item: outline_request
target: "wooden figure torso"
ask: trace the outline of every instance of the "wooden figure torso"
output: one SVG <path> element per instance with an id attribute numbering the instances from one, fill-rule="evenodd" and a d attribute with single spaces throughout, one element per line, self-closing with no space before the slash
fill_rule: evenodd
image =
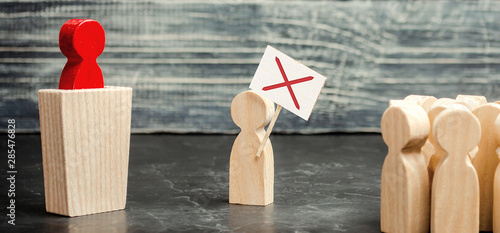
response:
<path id="1" fill-rule="evenodd" d="M 432 127 L 428 138 L 429 142 L 433 145 L 434 151 L 434 155 L 433 153 L 431 157 L 428 164 L 427 163 L 428 169 L 428 171 L 430 186 L 432 190 L 432 184 L 435 171 L 437 166 L 441 160 L 445 152 L 435 141 L 432 134 Z M 447 107 L 443 105 L 438 105 L 440 106 L 435 106 L 428 112 L 428 116 L 431 127 L 433 123 L 438 114 L 447 109 Z"/>
<path id="2" fill-rule="evenodd" d="M 432 186 L 431 221 L 431 232 L 439 233 L 444 232 L 456 233 L 457 232 L 479 232 L 479 184 L 477 175 L 468 155 L 468 153 L 479 143 L 481 131 L 479 122 L 470 111 L 461 109 L 447 109 L 439 114 L 436 118 L 433 124 L 433 136 L 438 145 L 446 152 L 436 169 Z"/>
<path id="3" fill-rule="evenodd" d="M 264 98 L 252 91 L 245 91 L 236 96 L 231 105 L 231 113 L 233 120 L 241 129 L 233 145 L 230 158 L 229 185 L 229 202 L 233 204 L 258 205 L 267 205 L 273 202 L 274 170 L 274 163 L 272 146 L 269 138 L 260 157 L 256 156 L 258 150 L 265 133 L 264 126 L 269 123 L 274 113 L 274 104 L 270 101 Z"/>
<path id="4" fill-rule="evenodd" d="M 495 121 L 500 114 L 500 105 L 495 103 L 490 103 L 478 107 L 473 110 L 473 114 L 477 117 L 481 125 L 481 139 L 478 145 L 479 149 L 474 157 L 473 164 L 476 170 L 478 176 L 480 189 L 480 231 L 492 231 L 493 227 L 493 192 L 494 176 L 498 163 L 498 158 L 496 152 L 498 146 L 498 142 L 495 138 L 495 132 L 494 128 Z"/>
<path id="5" fill-rule="evenodd" d="M 432 105 L 433 104 L 437 101 L 436 97 L 432 96 L 414 95 L 410 95 L 404 98 L 405 101 L 414 101 L 425 110 L 427 114 L 428 114 Z M 435 152 L 434 146 L 432 144 L 429 140 L 426 140 L 426 142 L 422 148 L 422 153 L 423 153 L 426 164 L 427 165 L 428 165 L 432 156 Z"/>
<path id="6" fill-rule="evenodd" d="M 429 226 L 429 182 L 425 160 L 422 154 L 421 149 L 427 138 L 430 128 L 428 119 L 424 110 L 419 106 L 415 104 L 407 104 L 399 106 L 392 106 L 387 109 L 382 118 L 382 133 L 385 143 L 388 145 L 389 151 L 383 165 L 381 183 L 381 231 L 394 233 L 397 232 L 428 232 Z"/>
<path id="7" fill-rule="evenodd" d="M 492 226 L 493 232 L 500 232 L 500 163 L 499 163 L 496 168 L 493 184 L 493 218 L 492 216 L 493 221 Z M 500 115 L 496 120 L 493 128 L 494 132 L 495 139 L 498 145 L 500 145 Z M 498 158 L 500 158 L 500 154 L 497 153 Z M 499 148 L 497 146 L 497 152 Z"/>

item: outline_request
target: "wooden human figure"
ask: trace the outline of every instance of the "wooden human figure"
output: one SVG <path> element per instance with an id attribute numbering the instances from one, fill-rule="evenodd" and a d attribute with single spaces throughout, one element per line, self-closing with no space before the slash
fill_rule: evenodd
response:
<path id="1" fill-rule="evenodd" d="M 457 103 L 461 104 L 465 106 L 471 111 L 472 111 L 476 108 L 482 105 L 487 104 L 487 100 L 486 97 L 482 96 L 470 95 L 457 95 L 456 99 Z M 474 159 L 479 149 L 478 147 L 475 147 L 469 154 L 472 163 L 474 164 Z"/>
<path id="2" fill-rule="evenodd" d="M 437 101 L 437 98 L 433 96 L 415 95 L 410 95 L 404 98 L 405 101 L 413 101 L 417 102 L 418 105 L 422 106 L 426 112 L 429 112 L 431 105 Z"/>
<path id="3" fill-rule="evenodd" d="M 487 101 L 486 97 L 482 96 L 468 95 L 457 95 L 456 99 L 458 102 L 462 102 L 470 106 L 470 108 L 468 108 L 472 111 L 475 108 L 481 105 L 483 105 L 487 103 Z"/>
<path id="4" fill-rule="evenodd" d="M 104 88 L 103 76 L 100 68 L 96 61 L 97 57 L 103 52 L 105 45 L 105 33 L 103 28 L 97 21 L 89 19 L 70 19 L 61 28 L 59 36 L 59 46 L 61 51 L 68 59 L 66 64 L 62 72 L 59 84 L 59 89 L 79 89 Z"/>
<path id="5" fill-rule="evenodd" d="M 467 153 L 472 150 L 479 142 L 481 135 L 481 129 L 479 121 L 470 111 L 462 109 L 446 109 L 439 114 L 435 119 L 433 125 L 433 136 L 438 145 L 446 152 L 436 169 L 432 185 L 431 204 L 431 232 L 436 233 L 479 232 L 479 184 L 478 177 Z"/>
<path id="6" fill-rule="evenodd" d="M 460 109 L 468 111 L 468 108 L 462 104 L 457 103 L 457 101 L 452 99 L 444 98 L 438 100 L 432 105 L 428 114 L 430 125 L 432 125 L 436 117 L 442 112 L 447 109 Z M 431 190 L 432 188 L 432 182 L 436 168 L 446 152 L 437 144 L 432 133 L 433 129 L 431 126 L 431 130 L 428 138 L 429 142 L 433 145 L 434 153 L 431 157 L 428 164 L 428 170 Z"/>
<path id="7" fill-rule="evenodd" d="M 472 112 L 478 119 L 481 125 L 481 139 L 478 145 L 478 150 L 472 162 L 476 170 L 478 176 L 480 189 L 480 231 L 492 231 L 493 227 L 493 192 L 494 176 L 498 163 L 498 158 L 496 151 L 499 144 L 495 137 L 495 132 L 494 128 L 496 120 L 500 114 L 500 105 L 496 103 L 488 103 L 475 108 Z"/>
<path id="8" fill-rule="evenodd" d="M 420 149 L 424 144 L 428 136 L 430 129 L 429 121 L 423 107 L 409 103 L 404 105 L 394 105 L 389 107 L 382 116 L 381 126 L 383 138 L 388 147 L 388 154 L 385 159 L 382 171 L 381 186 L 381 231 L 386 232 L 428 232 L 429 228 L 430 199 L 429 182 L 425 161 Z"/>
<path id="9" fill-rule="evenodd" d="M 256 205 L 264 206 L 273 202 L 274 168 L 273 152 L 271 142 L 268 140 L 260 157 L 256 155 L 265 133 L 264 127 L 270 122 L 274 114 L 274 103 L 253 91 L 246 91 L 237 95 L 232 102 L 231 107 L 231 114 L 233 121 L 242 129 L 233 145 L 230 158 L 229 185 L 229 202 L 233 204 Z"/>
<path id="10" fill-rule="evenodd" d="M 432 96 L 416 95 L 410 95 L 404 98 L 405 101 L 414 101 L 423 108 L 426 112 L 428 114 L 433 103 L 437 101 L 436 97 Z M 426 165 L 428 165 L 430 160 L 432 156 L 435 152 L 434 146 L 432 144 L 428 139 L 422 148 L 422 152 L 425 159 Z"/>
<path id="11" fill-rule="evenodd" d="M 497 166 L 494 177 L 493 192 L 493 232 L 497 232 L 496 233 L 500 232 L 500 162 Z M 494 131 L 495 139 L 498 145 L 500 145 L 500 116 L 496 118 L 495 124 L 493 129 Z M 500 155 L 497 151 L 497 155 L 500 159 Z"/>

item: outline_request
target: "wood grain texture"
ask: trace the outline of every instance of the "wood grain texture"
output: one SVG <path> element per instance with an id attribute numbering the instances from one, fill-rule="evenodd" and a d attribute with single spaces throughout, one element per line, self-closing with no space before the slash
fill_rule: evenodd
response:
<path id="1" fill-rule="evenodd" d="M 69 216 L 76 216 L 103 212 L 124 209 L 126 200 L 130 133 L 132 94 L 132 88 L 112 87 L 106 87 L 102 89 L 68 90 L 48 89 L 39 91 L 39 99 L 45 195 L 46 209 L 49 212 Z"/>
<path id="2" fill-rule="evenodd" d="M 380 118 L 390 99 L 400 99 L 410 94 L 453 97 L 459 94 L 482 95 L 492 101 L 500 99 L 500 92 L 497 88 L 500 81 L 500 26 L 500 2 L 408 2 L 386 1 L 376 3 L 355 1 L 262 1 L 240 2 L 210 1 L 165 1 L 91 0 L 84 3 L 77 1 L 0 1 L 0 130 L 5 130 L 7 118 L 15 118 L 20 130 L 38 130 L 37 93 L 38 89 L 55 88 L 66 60 L 58 49 L 57 40 L 60 27 L 70 18 L 88 18 L 98 20 L 106 31 L 106 48 L 98 61 L 103 72 L 105 85 L 126 86 L 134 88 L 133 132 L 157 131 L 178 132 L 238 133 L 238 129 L 233 123 L 229 114 L 231 100 L 239 93 L 247 89 L 265 48 L 269 44 L 322 74 L 328 79 L 308 123 L 287 111 L 283 111 L 273 131 L 310 133 L 348 131 L 363 132 L 380 132 Z"/>
<path id="3" fill-rule="evenodd" d="M 493 184 L 493 232 L 500 232 L 500 164 L 498 164 L 496 169 L 495 172 Z M 497 118 L 495 122 L 494 128 L 495 134 L 494 132 L 495 139 L 498 145 L 500 145 L 500 116 Z M 500 153 L 496 155 L 500 157 Z"/>
<path id="4" fill-rule="evenodd" d="M 472 111 L 475 108 L 482 105 L 487 104 L 487 100 L 486 97 L 482 96 L 464 95 L 459 95 L 455 98 L 458 102 L 462 102 L 468 105 L 470 110 Z"/>
<path id="5" fill-rule="evenodd" d="M 265 145 L 267 142 L 271 134 L 280 112 L 282 108 L 282 106 L 278 105 L 271 120 L 268 127 L 267 126 L 266 132 L 264 136 L 261 141 L 261 143 L 256 154 L 257 157 L 260 157 L 262 152 L 264 149 Z"/>
<path id="6" fill-rule="evenodd" d="M 499 145 L 495 137 L 495 122 L 500 114 L 500 105 L 495 103 L 489 103 L 478 107 L 473 110 L 473 114 L 478 118 L 481 125 L 481 139 L 478 145 L 479 149 L 474 158 L 473 163 L 479 179 L 480 191 L 480 231 L 493 231 L 493 189 L 495 172 L 498 164 L 498 156 L 496 152 Z"/>
<path id="7" fill-rule="evenodd" d="M 256 205 L 264 206 L 273 202 L 274 180 L 274 161 L 272 145 L 268 138 L 260 157 L 255 156 L 259 147 L 264 137 L 265 133 L 264 127 L 270 122 L 274 114 L 274 103 L 253 91 L 246 91 L 237 95 L 232 102 L 231 107 L 231 115 L 236 125 L 242 129 L 238 135 L 232 147 L 230 158 L 229 185 L 229 202 L 233 204 Z"/>
<path id="8" fill-rule="evenodd" d="M 382 134 L 384 141 L 387 145 L 389 150 L 382 169 L 381 188 L 381 232 L 429 232 L 430 195 L 429 181 L 426 164 L 421 149 L 425 142 L 430 131 L 429 121 L 425 112 L 422 107 L 415 104 L 409 103 L 405 105 L 395 105 L 388 108 L 382 117 Z"/>
<path id="9" fill-rule="evenodd" d="M 434 176 L 432 185 L 431 206 L 431 232 L 436 233 L 440 232 L 444 233 L 448 232 L 452 233 L 459 232 L 479 232 L 479 184 L 478 177 L 468 155 L 469 152 L 479 143 L 481 135 L 481 127 L 479 121 L 470 111 L 462 109 L 446 109 L 435 118 L 433 125 L 433 136 L 438 145 L 446 152 L 437 167 Z"/>
<path id="10" fill-rule="evenodd" d="M 441 98 L 432 104 L 428 113 L 428 117 L 431 125 L 433 125 L 434 121 L 439 114 L 445 110 L 450 109 L 457 109 L 461 110 L 470 111 L 470 105 L 463 103 L 465 102 L 460 102 L 454 99 L 446 98 Z M 434 149 L 434 153 L 431 157 L 428 164 L 428 170 L 431 187 L 432 190 L 432 186 L 433 178 L 438 165 L 446 153 L 438 144 L 434 138 L 433 127 L 431 127 L 431 132 L 428 138 L 429 141 L 432 145 Z M 478 148 L 474 148 L 469 154 L 470 159 L 472 160 L 476 153 L 477 149 Z"/>
<path id="11" fill-rule="evenodd" d="M 411 95 L 405 97 L 404 101 L 413 101 L 424 109 L 426 112 L 428 114 L 433 103 L 437 101 L 437 98 L 433 96 L 412 95 Z M 422 149 L 421 148 L 427 167 L 429 163 L 432 156 L 435 152 L 434 146 L 433 146 L 431 142 L 427 139 Z"/>
<path id="12" fill-rule="evenodd" d="M 445 152 L 437 143 L 434 139 L 432 132 L 433 131 L 432 126 L 429 135 L 428 140 L 432 145 L 434 153 L 431 156 L 428 163 L 427 162 L 430 185 L 432 189 L 432 183 L 435 171 L 438 165 L 445 153 Z M 433 105 L 428 113 L 428 118 L 431 126 L 435 120 L 435 119 L 440 113 L 449 108 L 452 102 L 448 102 L 446 98 L 446 102 L 445 104 L 444 99 L 440 99 L 437 103 Z"/>
<path id="13" fill-rule="evenodd" d="M 427 114 L 430 110 L 430 108 L 437 100 L 437 98 L 433 96 L 414 95 L 410 95 L 404 98 L 405 101 L 414 101 L 423 108 L 426 112 Z"/>

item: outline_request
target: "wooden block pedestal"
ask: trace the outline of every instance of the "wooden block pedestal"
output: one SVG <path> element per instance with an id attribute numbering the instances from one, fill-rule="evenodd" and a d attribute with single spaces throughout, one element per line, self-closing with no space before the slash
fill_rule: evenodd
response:
<path id="1" fill-rule="evenodd" d="M 107 87 L 98 89 L 67 90 L 51 89 L 39 90 L 40 128 L 41 132 L 46 211 L 67 216 L 77 216 L 123 209 L 125 208 L 127 186 L 132 97 L 132 89 L 127 87 Z"/>

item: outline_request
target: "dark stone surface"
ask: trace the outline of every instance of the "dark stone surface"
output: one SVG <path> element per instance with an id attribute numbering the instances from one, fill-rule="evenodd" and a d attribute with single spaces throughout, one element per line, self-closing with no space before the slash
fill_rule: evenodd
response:
<path id="1" fill-rule="evenodd" d="M 236 135 L 132 135 L 131 143 L 127 205 L 125 210 L 72 218 L 46 213 L 44 203 L 42 160 L 39 135 L 17 135 L 16 139 L 16 226 L 9 225 L 6 218 L 7 194 L 6 134 L 1 134 L 0 139 L 0 178 L 0 200 L 2 220 L 0 227 L 0 232 L 168 232 L 174 231 L 203 232 L 379 232 L 380 175 L 386 148 L 380 135 L 279 135 L 272 135 L 275 158 L 275 203 L 265 207 L 234 205 L 228 204 L 228 174 L 230 150 Z"/>

